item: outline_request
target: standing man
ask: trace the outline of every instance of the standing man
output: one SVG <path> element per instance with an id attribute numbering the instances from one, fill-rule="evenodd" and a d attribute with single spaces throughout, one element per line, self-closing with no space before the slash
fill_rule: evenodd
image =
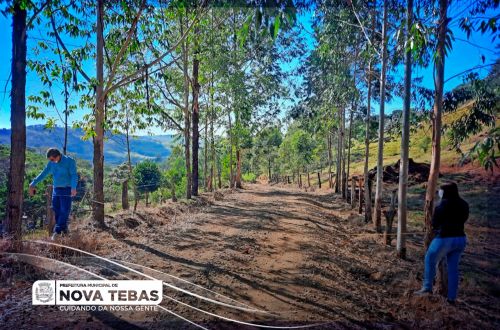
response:
<path id="1" fill-rule="evenodd" d="M 30 196 L 33 196 L 35 192 L 35 186 L 48 175 L 51 174 L 53 178 L 52 210 L 54 210 L 56 223 L 51 239 L 54 240 L 57 234 L 68 233 L 68 228 L 67 224 L 71 209 L 72 196 L 76 196 L 77 191 L 76 189 L 78 180 L 76 164 L 75 160 L 61 153 L 57 148 L 48 148 L 46 156 L 49 161 L 42 172 L 31 182 L 29 189 Z"/>

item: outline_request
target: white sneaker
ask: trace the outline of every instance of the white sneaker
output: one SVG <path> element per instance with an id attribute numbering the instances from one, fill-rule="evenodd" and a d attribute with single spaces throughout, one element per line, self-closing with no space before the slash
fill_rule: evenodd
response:
<path id="1" fill-rule="evenodd" d="M 423 288 L 419 290 L 414 292 L 413 294 L 416 296 L 426 296 L 432 293 L 432 292 L 424 288 Z"/>
<path id="2" fill-rule="evenodd" d="M 54 232 L 51 237 L 51 240 L 54 241 L 56 239 L 57 233 Z"/>

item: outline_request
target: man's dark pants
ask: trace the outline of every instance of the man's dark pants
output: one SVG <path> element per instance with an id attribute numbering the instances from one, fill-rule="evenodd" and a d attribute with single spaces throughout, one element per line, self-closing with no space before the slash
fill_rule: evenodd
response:
<path id="1" fill-rule="evenodd" d="M 53 191 L 52 202 L 52 208 L 54 211 L 56 224 L 54 228 L 54 232 L 58 234 L 62 232 L 67 233 L 68 231 L 68 220 L 71 210 L 72 197 L 71 196 L 71 187 L 54 187 Z"/>

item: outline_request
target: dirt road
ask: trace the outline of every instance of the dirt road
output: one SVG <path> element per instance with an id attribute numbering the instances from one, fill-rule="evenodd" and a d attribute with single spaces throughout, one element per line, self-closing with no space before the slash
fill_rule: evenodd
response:
<path id="1" fill-rule="evenodd" d="M 412 298 L 409 293 L 420 287 L 423 264 L 422 234 L 409 235 L 408 260 L 403 261 L 396 258 L 394 247 L 384 246 L 382 237 L 338 196 L 328 191 L 306 191 L 295 188 L 255 184 L 225 195 L 222 201 L 210 201 L 209 205 L 182 213 L 176 221 L 160 225 L 153 220 L 161 217 L 161 211 L 144 215 L 144 222 L 154 222 L 145 234 L 134 237 L 126 237 L 120 241 L 134 249 L 135 256 L 148 266 L 181 276 L 204 287 L 229 296 L 236 300 L 273 313 L 273 316 L 242 312 L 194 300 L 186 300 L 199 303 L 204 309 L 227 317 L 249 322 L 263 321 L 269 324 L 294 325 L 330 322 L 327 327 L 406 326 L 416 323 L 426 327 L 460 323 L 468 317 L 459 314 L 439 296 L 424 300 Z M 214 318 L 182 305 L 181 312 L 192 319 L 210 323 Z M 481 309 L 475 311 L 486 326 L 492 321 L 490 311 Z M 174 302 L 167 305 L 173 309 L 180 306 Z M 416 232 L 416 228 L 409 227 L 409 231 Z"/>
<path id="2" fill-rule="evenodd" d="M 421 234 L 409 235 L 408 260 L 397 260 L 394 247 L 382 245 L 383 240 L 362 218 L 337 196 L 328 191 L 306 191 L 295 188 L 256 184 L 246 186 L 244 190 L 225 192 L 223 200 L 215 201 L 208 193 L 189 205 L 180 203 L 139 210 L 135 215 L 130 212 L 116 214 L 106 219 L 110 229 L 105 232 L 90 232 L 85 222 L 80 223 L 78 231 L 97 237 L 96 253 L 109 258 L 142 265 L 133 268 L 196 294 L 219 301 L 219 304 L 167 288 L 162 306 L 192 321 L 210 328 L 232 329 L 252 326 L 232 322 L 227 319 L 250 323 L 287 326 L 324 324 L 316 328 L 416 327 L 453 327 L 466 324 L 486 328 L 493 328 L 499 324 L 498 297 L 492 299 L 493 304 L 484 304 L 484 292 L 478 292 L 478 284 L 469 281 L 461 285 L 465 299 L 456 306 L 448 306 L 442 297 L 418 298 L 411 297 L 410 292 L 420 287 L 423 252 Z M 116 326 L 112 319 L 116 316 L 132 325 L 151 328 L 191 328 L 195 327 L 163 311 L 153 313 L 123 313 L 105 317 L 94 314 L 89 322 L 86 313 L 73 314 L 75 325 L 87 317 L 86 327 Z M 72 257 L 71 261 L 79 263 L 107 278 L 141 278 L 132 273 L 103 263 L 95 264 L 95 260 Z M 249 309 L 265 310 L 269 314 L 247 311 Z M 178 280 L 166 274 L 175 275 L 183 280 Z"/>

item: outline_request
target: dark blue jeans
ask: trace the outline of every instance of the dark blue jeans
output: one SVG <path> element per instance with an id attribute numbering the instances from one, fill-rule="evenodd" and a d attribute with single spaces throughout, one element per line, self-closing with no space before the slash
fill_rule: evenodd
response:
<path id="1" fill-rule="evenodd" d="M 68 231 L 68 220 L 71 210 L 72 197 L 71 196 L 71 187 L 54 187 L 53 191 L 52 202 L 52 209 L 54 210 L 56 223 L 54 228 L 54 232 L 58 234 L 62 232 L 67 233 Z"/>
<path id="2" fill-rule="evenodd" d="M 467 241 L 465 236 L 461 237 L 449 237 L 443 238 L 437 237 L 433 239 L 427 251 L 425 258 L 424 289 L 432 291 L 433 281 L 436 274 L 436 269 L 437 265 L 443 258 L 447 258 L 448 278 L 448 300 L 456 300 L 458 290 L 459 274 L 458 267 L 461 256 L 465 248 Z"/>

